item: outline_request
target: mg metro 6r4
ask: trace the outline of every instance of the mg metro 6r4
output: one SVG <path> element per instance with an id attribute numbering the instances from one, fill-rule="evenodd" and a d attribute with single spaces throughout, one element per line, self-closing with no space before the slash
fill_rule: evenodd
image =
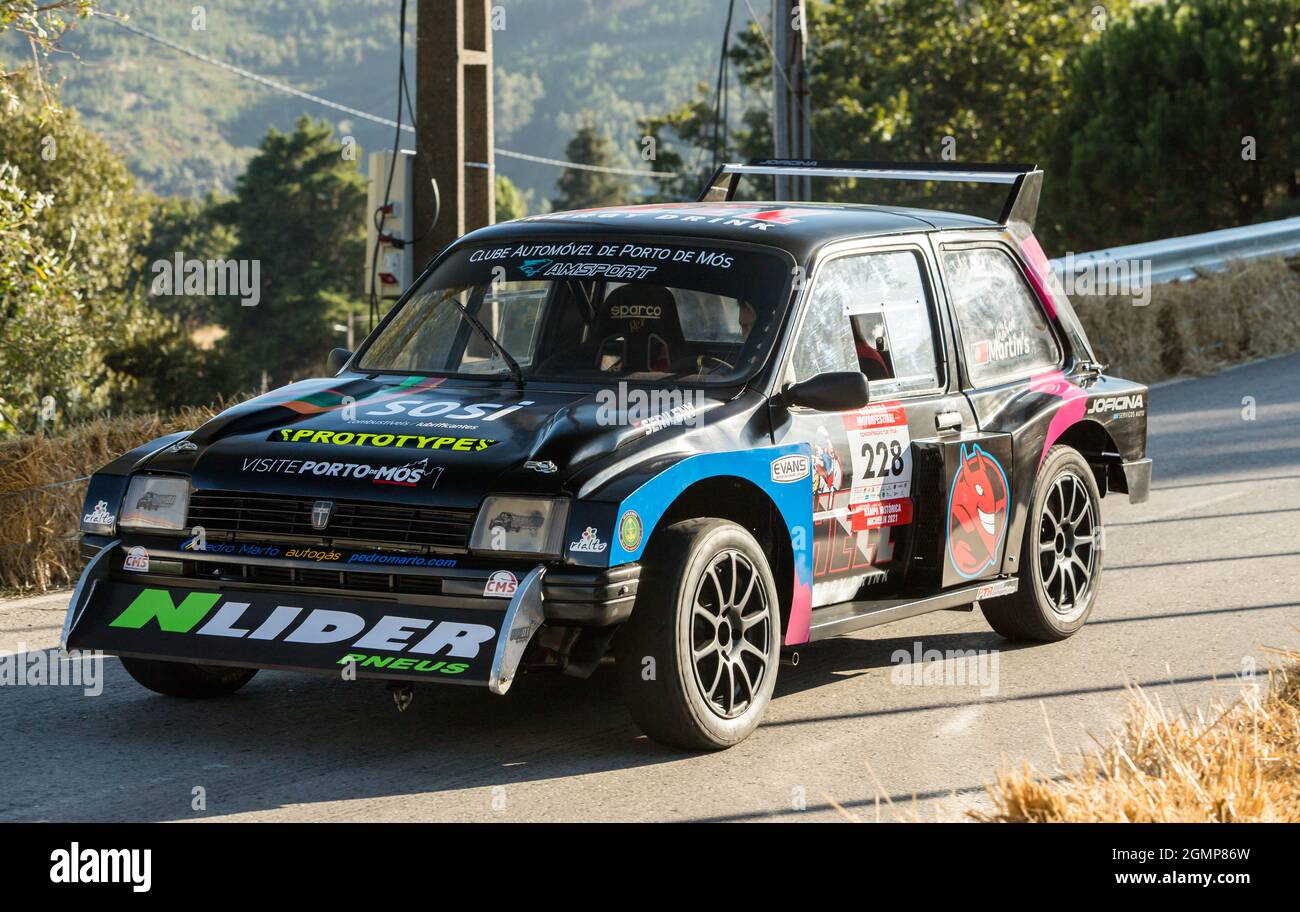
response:
<path id="1" fill-rule="evenodd" d="M 1042 174 L 1031 167 L 758 161 L 721 167 L 697 202 L 548 213 L 471 232 L 441 252 L 356 352 L 334 351 L 328 378 L 305 380 L 234 406 L 192 432 L 168 435 L 125 454 L 92 476 L 81 526 L 86 566 L 66 618 L 64 645 L 114 652 L 138 682 L 163 694 L 197 698 L 233 693 L 262 668 L 357 674 L 397 682 L 466 683 L 504 693 L 523 671 L 548 668 L 583 677 L 612 656 L 626 703 L 640 728 L 655 740 L 698 750 L 730 746 L 754 731 L 771 699 L 783 650 L 927 611 L 978 606 L 996 632 L 1019 640 L 1058 641 L 1080 630 L 1096 601 L 1102 569 L 1101 497 L 1115 491 L 1139 502 L 1147 496 L 1146 387 L 1105 374 L 1031 231 Z M 996 218 L 890 206 L 736 199 L 738 185 L 753 178 L 953 181 L 1007 188 Z"/>

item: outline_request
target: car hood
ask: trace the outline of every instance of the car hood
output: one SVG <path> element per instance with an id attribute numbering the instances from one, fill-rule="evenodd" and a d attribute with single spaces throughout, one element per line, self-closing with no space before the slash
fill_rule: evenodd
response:
<path id="1" fill-rule="evenodd" d="M 622 391 L 564 391 L 502 386 L 453 386 L 439 378 L 346 376 L 303 381 L 229 408 L 197 429 L 186 440 L 163 449 L 146 463 L 149 471 L 189 473 L 195 490 L 218 490 L 386 501 L 419 500 L 446 506 L 475 507 L 488 491 L 557 492 L 575 471 L 657 431 L 722 405 L 721 399 L 704 399 L 689 393 L 662 391 L 652 409 Z"/>

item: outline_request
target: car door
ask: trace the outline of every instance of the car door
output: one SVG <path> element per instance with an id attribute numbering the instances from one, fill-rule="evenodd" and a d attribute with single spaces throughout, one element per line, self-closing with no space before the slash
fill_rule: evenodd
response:
<path id="1" fill-rule="evenodd" d="M 995 531 L 1004 540 L 1002 573 L 1016 573 L 1025 512 L 1033 491 L 1033 484 L 1048 434 L 1043 399 L 1081 397 L 1084 393 L 1062 380 L 1063 347 L 1042 304 L 1025 275 L 1023 264 L 998 237 L 935 239 L 943 282 L 950 302 L 960 359 L 962 386 L 974 412 L 979 430 L 992 444 L 984 449 L 1001 448 L 1006 456 L 983 461 L 982 468 L 1002 468 L 1011 482 L 1005 518 L 1000 514 L 995 517 Z M 967 537 L 975 548 L 982 532 Z"/>
<path id="2" fill-rule="evenodd" d="M 840 413 L 784 408 L 773 409 L 773 436 L 777 443 L 809 442 L 813 456 L 813 607 L 895 595 L 906 587 L 918 544 L 927 549 L 940 531 L 930 500 L 941 495 L 928 476 L 938 471 L 924 445 L 958 437 L 974 423 L 970 403 L 949 381 L 954 376 L 948 320 L 942 319 L 941 292 L 929 245 L 920 236 L 914 242 L 897 238 L 836 248 L 823 254 L 815 264 L 793 344 L 788 351 L 784 382 L 797 382 L 827 371 L 861 370 L 869 378 L 870 402 L 864 408 Z"/>

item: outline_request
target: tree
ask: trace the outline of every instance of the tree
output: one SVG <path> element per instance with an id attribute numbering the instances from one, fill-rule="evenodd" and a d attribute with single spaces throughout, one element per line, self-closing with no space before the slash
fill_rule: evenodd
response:
<path id="1" fill-rule="evenodd" d="M 319 371 L 336 338 L 331 325 L 351 307 L 359 307 L 365 234 L 365 182 L 353 162 L 343 159 L 331 125 L 303 116 L 289 135 L 270 129 L 239 180 L 235 198 L 221 206 L 219 218 L 239 236 L 232 255 L 248 269 L 255 261 L 260 275 L 259 303 L 244 307 L 236 297 L 221 298 L 219 316 L 228 333 L 222 343 L 228 368 L 227 389 L 244 390 L 260 387 L 264 370 L 273 385 Z"/>
<path id="2" fill-rule="evenodd" d="M 186 367 L 192 348 L 180 327 L 142 305 L 140 249 L 149 238 L 148 205 L 125 166 L 103 141 L 83 127 L 75 111 L 58 109 L 58 100 L 29 73 L 11 74 L 6 83 L 16 106 L 0 132 L 0 296 L 0 391 L 8 429 L 30 430 L 130 403 L 150 405 L 159 390 L 148 377 L 131 373 L 129 363 L 112 357 L 129 349 L 156 348 L 161 337 L 175 338 L 168 348 L 172 369 Z M 176 385 L 168 383 L 165 395 L 174 395 Z"/>
<path id="3" fill-rule="evenodd" d="M 501 222 L 520 218 L 527 214 L 528 207 L 526 199 L 517 186 L 504 175 L 497 173 L 495 177 L 495 222 Z"/>
<path id="4" fill-rule="evenodd" d="M 624 204 L 629 201 L 626 181 L 618 175 L 581 169 L 565 169 L 556 183 L 557 195 L 552 201 L 554 210 L 580 209 Z M 586 114 L 576 134 L 566 146 L 566 157 L 569 162 L 608 167 L 617 165 L 612 144 L 606 135 L 597 128 L 590 114 Z"/>
<path id="5" fill-rule="evenodd" d="M 1187 0 L 1137 8 L 1130 19 L 1112 23 L 1099 41 L 1081 51 L 1068 69 L 1068 99 L 1048 137 L 1044 212 L 1053 216 L 1044 229 L 1064 249 L 1085 250 L 1251 223 L 1267 216 L 1269 208 L 1300 204 L 1300 112 L 1300 5 L 1294 0 Z"/>
<path id="6" fill-rule="evenodd" d="M 1063 0 L 899 0 L 865 3 L 860 0 L 809 0 L 805 24 L 809 44 L 812 150 L 815 158 L 879 160 L 1034 161 L 1040 147 L 1041 125 L 1054 119 L 1063 98 L 1065 58 L 1078 46 L 1096 41 L 1099 21 L 1089 7 Z M 729 53 L 748 96 L 759 100 L 741 115 L 725 144 L 742 158 L 772 155 L 770 23 L 751 22 Z M 642 121 L 648 132 L 662 133 L 657 166 L 669 171 L 667 155 L 690 158 L 673 148 L 673 138 L 709 159 L 714 141 L 712 87 L 700 86 L 696 98 L 662 118 Z M 849 201 L 926 202 L 928 188 L 895 190 L 873 181 L 865 188 L 844 183 L 817 189 L 829 198 Z M 986 196 L 947 186 L 941 192 L 956 205 L 982 204 Z M 1105 5 L 1112 18 L 1126 8 L 1127 0 L 1114 0 Z M 697 189 L 698 177 L 692 173 L 690 185 L 677 188 L 680 193 Z"/>
<path id="7" fill-rule="evenodd" d="M 44 59 L 56 50 L 63 35 L 75 26 L 77 20 L 91 16 L 98 5 L 96 0 L 0 0 L 0 34 L 14 32 L 27 42 L 34 64 L 27 70 L 42 93 L 45 93 L 42 70 Z M 7 71 L 0 66 L 0 109 L 11 108 L 19 103 L 19 97 L 12 81 L 21 71 Z M 51 114 L 57 114 L 57 106 L 47 94 L 44 100 Z"/>

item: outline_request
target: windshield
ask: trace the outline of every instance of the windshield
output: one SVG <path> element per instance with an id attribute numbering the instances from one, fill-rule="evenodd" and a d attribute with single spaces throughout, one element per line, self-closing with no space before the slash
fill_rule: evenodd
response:
<path id="1" fill-rule="evenodd" d="M 790 270 L 779 255 L 723 246 L 533 240 L 468 248 L 454 253 L 429 276 L 362 351 L 358 369 L 457 375 L 511 375 L 507 359 L 465 316 L 469 313 L 519 365 L 524 378 L 575 381 L 643 380 L 695 384 L 734 384 L 748 379 L 768 355 L 783 309 Z"/>

